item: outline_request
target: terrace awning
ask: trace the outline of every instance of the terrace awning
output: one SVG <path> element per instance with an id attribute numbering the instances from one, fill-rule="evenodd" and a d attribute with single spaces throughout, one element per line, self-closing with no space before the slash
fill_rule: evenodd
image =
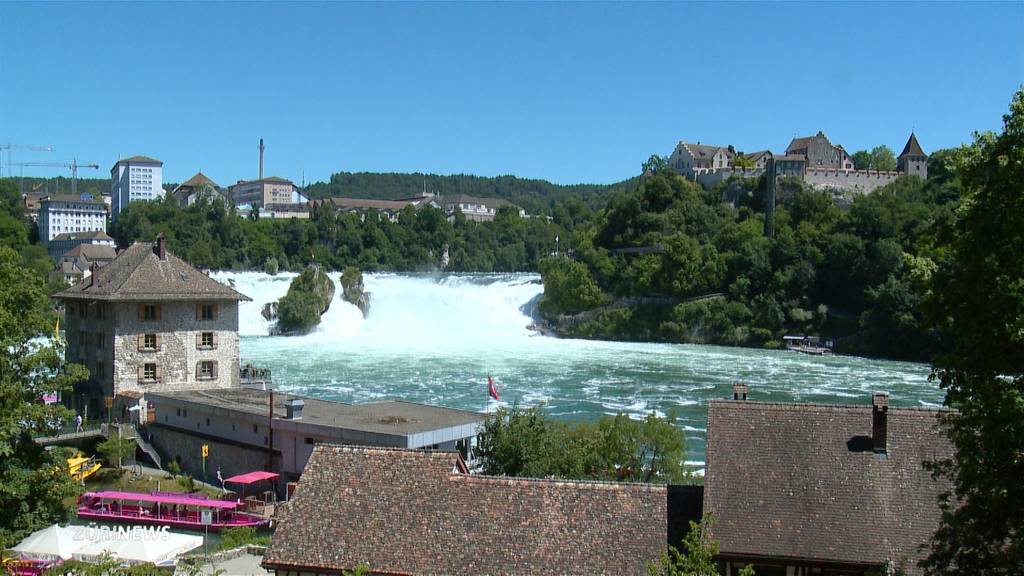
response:
<path id="1" fill-rule="evenodd" d="M 265 480 L 271 480 L 279 477 L 279 474 L 265 471 L 255 471 L 230 477 L 224 480 L 225 483 L 230 483 L 246 485 Z"/>
<path id="2" fill-rule="evenodd" d="M 154 494 L 144 494 L 131 492 L 113 491 L 98 491 L 84 494 L 85 497 L 94 497 L 111 500 L 125 500 L 177 505 L 224 509 L 233 509 L 237 507 L 237 502 L 220 500 L 210 498 L 191 496 L 184 494 L 172 494 L 168 493 Z"/>

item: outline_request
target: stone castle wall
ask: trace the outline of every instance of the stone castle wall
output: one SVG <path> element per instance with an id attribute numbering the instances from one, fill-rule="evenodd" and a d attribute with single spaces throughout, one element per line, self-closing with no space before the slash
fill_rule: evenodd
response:
<path id="1" fill-rule="evenodd" d="M 805 173 L 803 180 L 817 190 L 844 190 L 855 193 L 864 194 L 870 193 L 878 188 L 891 183 L 903 174 L 901 172 L 889 171 L 859 170 L 850 171 L 810 168 Z"/>

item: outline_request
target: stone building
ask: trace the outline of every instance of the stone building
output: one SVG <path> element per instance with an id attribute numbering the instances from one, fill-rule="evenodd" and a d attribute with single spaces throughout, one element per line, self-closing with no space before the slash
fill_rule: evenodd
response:
<path id="1" fill-rule="evenodd" d="M 733 167 L 733 158 L 737 154 L 732 146 L 720 146 L 706 145 L 699 143 L 694 144 L 680 141 L 669 158 L 668 165 L 678 173 L 692 179 L 701 174 Z"/>
<path id="2" fill-rule="evenodd" d="M 368 563 L 371 574 L 498 576 L 554 574 L 565 576 L 606 574 L 643 576 L 667 549 L 667 488 L 663 485 L 492 477 L 469 474 L 458 453 L 341 446 L 322 444 L 316 446 L 292 498 L 278 515 L 278 524 L 263 560 L 263 566 L 279 575 L 338 574 Z"/>
<path id="3" fill-rule="evenodd" d="M 903 150 L 897 159 L 897 171 L 904 174 L 912 174 L 920 177 L 922 180 L 927 179 L 927 163 L 928 157 L 923 151 L 916 138 L 916 135 L 912 132 Z"/>
<path id="4" fill-rule="evenodd" d="M 744 385 L 736 385 L 732 400 L 709 401 L 703 514 L 715 516 L 712 535 L 720 543 L 719 558 L 725 576 L 734 576 L 742 565 L 753 563 L 757 574 L 796 576 L 885 574 L 887 567 L 909 576 L 922 574 L 916 563 L 925 555 L 922 549 L 939 525 L 941 514 L 936 497 L 951 486 L 947 481 L 934 479 L 921 463 L 952 456 L 952 447 L 938 426 L 941 409 L 890 407 L 887 394 L 874 394 L 871 405 L 795 404 L 746 400 L 750 390 Z"/>
<path id="5" fill-rule="evenodd" d="M 48 242 L 47 249 L 48 253 L 53 260 L 59 261 L 65 253 L 79 246 L 103 246 L 108 247 L 112 250 L 115 249 L 115 240 L 103 231 L 99 230 L 93 230 L 84 232 L 67 232 L 56 235 L 53 239 Z"/>
<path id="6" fill-rule="evenodd" d="M 193 204 L 201 198 L 205 198 L 208 202 L 221 202 L 229 206 L 231 202 L 226 191 L 215 182 L 200 171 L 189 179 L 175 187 L 171 194 L 180 207 L 184 208 Z"/>
<path id="7" fill-rule="evenodd" d="M 102 244 L 80 244 L 64 252 L 60 257 L 56 266 L 50 276 L 58 275 L 70 285 L 74 284 L 90 276 L 92 272 L 94 263 L 97 267 L 103 267 L 113 261 L 116 256 L 112 241 L 110 245 Z"/>
<path id="8" fill-rule="evenodd" d="M 785 151 L 785 155 L 804 156 L 806 168 L 818 168 L 838 170 L 853 170 L 854 166 L 851 158 L 842 147 L 831 143 L 821 130 L 816 135 L 807 137 L 794 138 Z"/>
<path id="9" fill-rule="evenodd" d="M 474 221 L 490 221 L 494 219 L 499 209 L 503 207 L 511 207 L 522 217 L 526 217 L 526 211 L 508 201 L 500 198 L 490 198 L 474 197 L 462 194 L 452 194 L 454 195 L 441 197 L 439 202 L 443 211 L 449 219 L 453 219 L 456 210 L 461 211 L 467 220 Z"/>
<path id="10" fill-rule="evenodd" d="M 90 278 L 54 295 L 65 307 L 66 360 L 87 366 L 91 373 L 89 381 L 77 385 L 72 404 L 80 411 L 88 410 L 90 416 L 103 414 L 117 396 L 138 398 L 148 392 L 184 389 L 238 387 L 239 378 L 238 303 L 249 298 L 210 278 L 167 250 L 161 234 L 155 243 L 136 242 L 103 268 L 93 268 Z"/>

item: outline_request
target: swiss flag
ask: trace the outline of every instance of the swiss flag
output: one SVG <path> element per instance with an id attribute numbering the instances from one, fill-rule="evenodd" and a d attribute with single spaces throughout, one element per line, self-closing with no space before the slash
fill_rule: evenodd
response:
<path id="1" fill-rule="evenodd" d="M 494 382 L 492 377 L 489 374 L 488 379 L 488 394 L 493 398 L 498 401 L 500 401 L 500 398 Z"/>

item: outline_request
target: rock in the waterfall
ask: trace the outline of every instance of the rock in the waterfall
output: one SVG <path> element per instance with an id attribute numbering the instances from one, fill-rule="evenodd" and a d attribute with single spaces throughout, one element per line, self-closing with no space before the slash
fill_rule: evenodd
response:
<path id="1" fill-rule="evenodd" d="M 266 320 L 272 322 L 277 320 L 278 314 L 277 310 L 278 306 L 278 302 L 268 302 L 262 307 L 261 314 Z"/>
<path id="2" fill-rule="evenodd" d="M 314 264 L 308 267 L 292 281 L 287 294 L 276 304 L 277 322 L 272 331 L 276 334 L 287 335 L 305 334 L 315 328 L 320 322 L 321 315 L 327 311 L 334 296 L 335 290 L 333 283 L 327 274 Z"/>
<path id="3" fill-rule="evenodd" d="M 362 313 L 364 318 L 368 316 L 370 301 L 370 294 L 364 291 L 363 279 L 361 271 L 357 268 L 350 266 L 343 271 L 340 281 L 343 292 L 342 298 L 358 307 Z"/>

